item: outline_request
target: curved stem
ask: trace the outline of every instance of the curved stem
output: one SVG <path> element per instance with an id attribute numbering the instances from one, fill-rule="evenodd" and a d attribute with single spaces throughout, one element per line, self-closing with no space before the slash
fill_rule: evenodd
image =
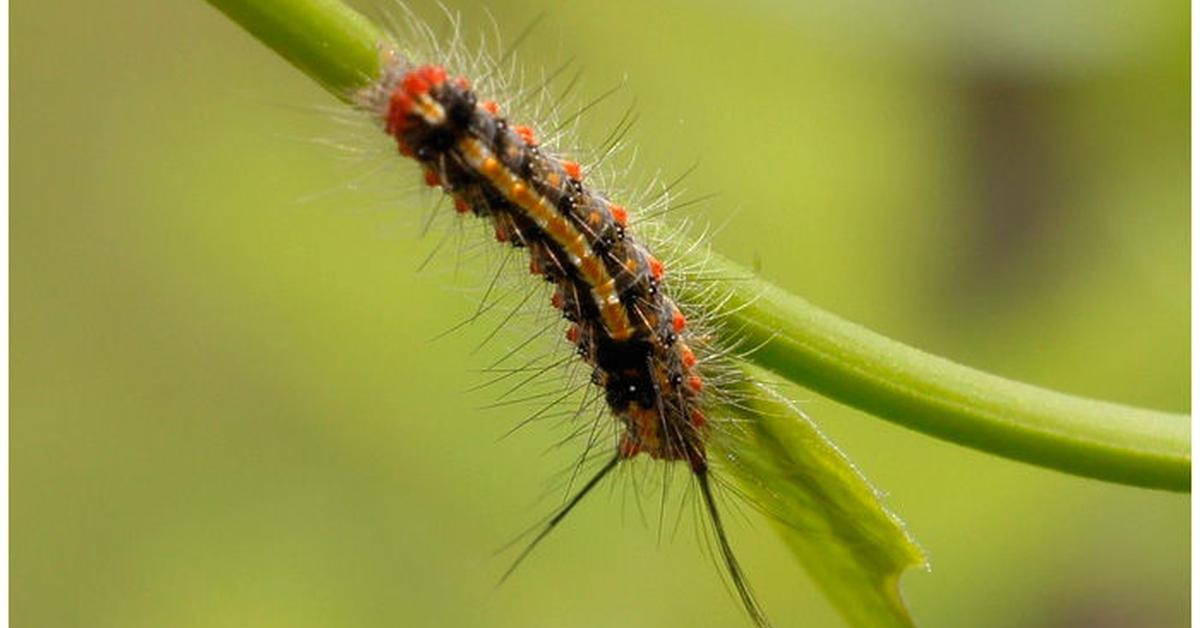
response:
<path id="1" fill-rule="evenodd" d="M 372 81 L 379 73 L 379 54 L 377 46 L 384 38 L 382 31 L 368 19 L 339 0 L 207 0 L 214 6 L 336 96 L 344 100 L 354 91 Z"/>
<path id="2" fill-rule="evenodd" d="M 730 324 L 746 335 L 746 346 L 760 347 L 747 359 L 811 390 L 877 416 L 936 437 L 995 454 L 1075 474 L 1119 483 L 1181 491 L 1190 491 L 1190 420 L 1189 416 L 1147 410 L 1055 392 L 988 374 L 915 349 L 842 319 L 761 280 L 732 283 L 729 306 L 733 311 Z M 751 273 L 714 255 L 705 271 L 727 276 L 747 276 Z"/>
<path id="3" fill-rule="evenodd" d="M 729 325 L 746 333 L 748 346 L 761 346 L 748 360 L 823 395 L 923 433 L 991 453 L 1079 475 L 1126 484 L 1179 491 L 1190 491 L 1190 417 L 1153 411 L 1067 395 L 1000 378 L 924 353 L 841 319 L 757 278 L 733 283 L 727 305 Z M 337 0 L 207 0 L 340 98 L 367 84 L 378 72 L 377 44 L 382 33 L 366 19 Z M 707 270 L 723 275 L 750 276 L 747 271 L 714 255 Z"/>

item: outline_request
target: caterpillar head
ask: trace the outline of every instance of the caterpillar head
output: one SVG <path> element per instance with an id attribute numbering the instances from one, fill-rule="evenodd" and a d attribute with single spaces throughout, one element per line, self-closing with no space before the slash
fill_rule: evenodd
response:
<path id="1" fill-rule="evenodd" d="M 422 161 L 430 161 L 451 148 L 454 140 L 472 121 L 476 105 L 476 96 L 463 76 L 449 80 L 445 69 L 437 65 L 423 65 L 411 69 L 402 76 L 390 93 L 385 121 L 387 132 L 397 140 L 401 153 L 415 157 Z"/>

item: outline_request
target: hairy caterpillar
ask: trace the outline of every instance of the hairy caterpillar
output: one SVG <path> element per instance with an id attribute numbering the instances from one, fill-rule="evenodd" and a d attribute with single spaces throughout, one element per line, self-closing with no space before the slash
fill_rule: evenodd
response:
<path id="1" fill-rule="evenodd" d="M 719 422 L 709 419 L 723 396 L 718 384 L 726 376 L 722 361 L 734 343 L 703 324 L 694 324 L 671 296 L 669 269 L 639 237 L 636 206 L 628 207 L 591 184 L 584 167 L 539 141 L 535 128 L 510 121 L 499 103 L 476 91 L 469 69 L 458 75 L 454 57 L 428 62 L 389 48 L 382 51 L 383 71 L 380 78 L 355 95 L 355 101 L 393 141 L 401 154 L 420 163 L 426 184 L 449 194 L 457 214 L 490 220 L 498 243 L 528 252 L 529 272 L 553 286 L 552 304 L 568 322 L 566 337 L 580 360 L 591 369 L 590 378 L 615 421 L 618 435 L 611 457 L 553 515 L 513 563 L 505 578 L 567 515 L 621 463 L 642 454 L 666 464 L 684 463 L 693 477 L 716 542 L 719 557 L 739 599 L 756 626 L 770 625 L 741 569 L 727 537 L 716 499 L 707 443 Z M 416 25 L 416 35 L 436 45 L 436 37 Z M 704 311 L 694 311 L 694 318 L 707 319 Z M 485 76 L 495 71 L 493 66 L 481 71 Z"/>

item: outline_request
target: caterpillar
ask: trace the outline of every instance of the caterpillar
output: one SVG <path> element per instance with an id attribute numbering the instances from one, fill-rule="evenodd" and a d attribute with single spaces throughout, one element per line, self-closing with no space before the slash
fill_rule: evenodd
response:
<path id="1" fill-rule="evenodd" d="M 620 436 L 608 461 L 550 517 L 505 573 L 505 578 L 618 466 L 641 455 L 669 464 L 685 464 L 696 482 L 722 565 L 751 621 L 760 628 L 770 625 L 745 576 L 728 539 L 714 492 L 707 442 L 715 428 L 706 409 L 715 404 L 708 378 L 719 377 L 720 344 L 709 329 L 697 330 L 671 296 L 668 268 L 637 235 L 632 211 L 590 183 L 581 163 L 559 155 L 540 142 L 534 127 L 510 121 L 497 102 L 477 93 L 469 76 L 453 74 L 442 64 L 417 62 L 391 49 L 383 50 L 383 70 L 379 79 L 355 95 L 355 101 L 393 141 L 400 154 L 419 163 L 426 184 L 449 195 L 458 214 L 489 220 L 498 243 L 527 252 L 529 273 L 552 285 L 551 304 L 568 323 L 566 335 L 615 421 Z"/>

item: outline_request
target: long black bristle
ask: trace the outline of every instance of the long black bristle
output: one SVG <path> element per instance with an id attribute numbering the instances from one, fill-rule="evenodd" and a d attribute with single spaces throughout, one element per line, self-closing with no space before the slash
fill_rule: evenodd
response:
<path id="1" fill-rule="evenodd" d="M 771 624 L 757 601 L 749 584 L 742 571 L 729 543 L 710 485 L 708 471 L 705 467 L 694 472 L 696 476 L 724 563 L 738 596 L 754 624 L 760 628 L 771 628 Z"/>
<path id="2" fill-rule="evenodd" d="M 599 484 L 606 475 L 616 468 L 622 458 L 618 455 L 614 457 L 589 480 L 547 523 L 537 536 L 521 553 L 502 577 L 500 581 L 502 583 L 508 579 L 522 562 L 549 534 L 582 500 L 587 494 Z"/>

